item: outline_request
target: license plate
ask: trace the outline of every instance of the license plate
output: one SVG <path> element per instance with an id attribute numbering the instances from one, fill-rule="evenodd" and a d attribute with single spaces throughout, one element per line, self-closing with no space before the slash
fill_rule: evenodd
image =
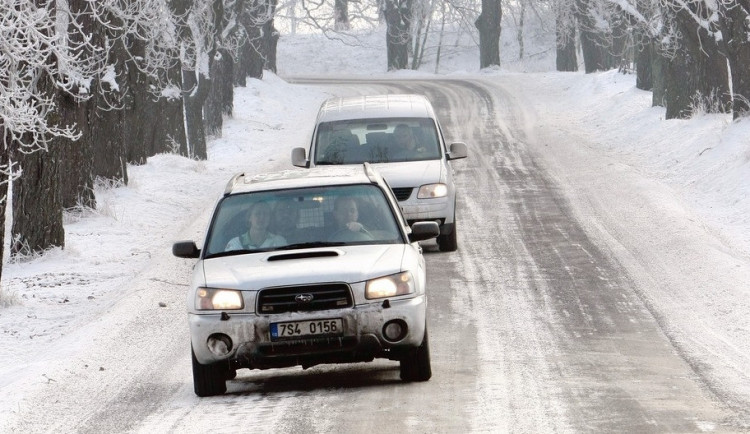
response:
<path id="1" fill-rule="evenodd" d="M 271 340 L 276 340 L 290 338 L 301 338 L 315 336 L 339 336 L 343 334 L 343 323 L 341 318 L 335 319 L 328 319 L 305 321 L 283 322 L 270 324 Z"/>

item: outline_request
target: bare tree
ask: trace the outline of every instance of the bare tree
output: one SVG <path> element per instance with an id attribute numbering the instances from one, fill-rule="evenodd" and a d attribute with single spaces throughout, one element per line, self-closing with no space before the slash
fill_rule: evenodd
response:
<path id="1" fill-rule="evenodd" d="M 387 53 L 387 66 L 388 70 L 408 69 L 408 59 L 409 45 L 411 36 L 412 0 L 384 0 L 384 7 L 383 11 L 387 27 L 386 41 Z"/>
<path id="2" fill-rule="evenodd" d="M 474 23 L 478 30 L 480 42 L 479 46 L 480 50 L 480 67 L 485 68 L 494 65 L 500 66 L 500 49 L 499 45 L 500 41 L 502 13 L 501 0 L 482 0 L 482 9 L 481 13 Z"/>
<path id="3" fill-rule="evenodd" d="M 555 15 L 556 21 L 556 67 L 557 71 L 578 71 L 578 63 L 576 51 L 576 33 L 575 4 L 570 1 L 560 1 L 555 5 L 556 11 Z"/>
<path id="4" fill-rule="evenodd" d="M 349 0 L 334 0 L 334 9 L 335 23 L 334 27 L 335 31 L 350 30 L 351 27 L 349 19 L 349 13 L 348 8 L 349 4 Z"/>
<path id="5" fill-rule="evenodd" d="M 274 26 L 274 19 L 276 12 L 277 0 L 245 0 L 237 21 L 243 26 L 245 37 L 241 44 L 235 71 L 235 84 L 244 85 L 245 77 L 262 78 L 264 68 L 276 72 L 276 45 L 279 35 Z"/>
<path id="6" fill-rule="evenodd" d="M 176 20 L 179 49 L 182 68 L 182 89 L 187 141 L 186 153 L 190 158 L 207 159 L 205 124 L 203 116 L 203 107 L 211 88 L 210 69 L 220 45 L 217 40 L 220 36 L 221 22 L 224 13 L 222 0 L 170 0 L 169 3 Z"/>

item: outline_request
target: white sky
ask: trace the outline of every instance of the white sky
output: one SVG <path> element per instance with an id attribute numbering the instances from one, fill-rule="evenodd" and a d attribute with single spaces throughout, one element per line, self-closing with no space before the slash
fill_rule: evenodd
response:
<path id="1" fill-rule="evenodd" d="M 12 407 L 16 398 L 40 379 L 44 366 L 76 350 L 75 344 L 55 345 L 58 340 L 85 326 L 128 293 L 128 282 L 145 269 L 153 257 L 170 254 L 175 237 L 197 219 L 205 219 L 230 176 L 240 170 L 260 171 L 290 168 L 290 148 L 307 145 L 319 103 L 330 95 L 310 86 L 292 85 L 268 72 L 262 81 L 249 80 L 247 87 L 236 89 L 234 117 L 226 121 L 222 137 L 210 140 L 208 161 L 193 161 L 173 155 L 152 156 L 145 165 L 129 167 L 129 186 L 97 189 L 98 210 L 66 215 L 66 248 L 3 265 L 1 300 L 11 306 L 0 306 L 0 414 Z M 635 89 L 635 76 L 609 72 L 595 74 L 542 72 L 554 69 L 553 52 L 522 62 L 512 61 L 504 50 L 504 66 L 490 71 L 479 71 L 476 48 L 441 59 L 440 73 L 501 81 L 512 77 L 534 96 L 528 102 L 553 125 L 574 129 L 597 152 L 651 180 L 670 196 L 668 202 L 680 203 L 712 237 L 710 248 L 730 255 L 738 266 L 725 272 L 732 287 L 693 286 L 712 293 L 680 293 L 680 305 L 672 307 L 672 294 L 655 293 L 647 295 L 666 317 L 668 325 L 685 330 L 686 339 L 697 339 L 704 328 L 733 351 L 719 355 L 718 377 L 732 385 L 738 395 L 750 401 L 750 378 L 733 376 L 731 369 L 722 377 L 722 366 L 750 366 L 750 235 L 750 121 L 733 122 L 730 115 L 702 115 L 690 120 L 664 120 L 664 108 L 651 108 L 650 93 Z M 385 73 L 384 36 L 368 39 L 368 50 L 310 36 L 282 37 L 279 43 L 279 74 L 285 76 L 300 74 L 341 75 L 354 74 L 393 77 L 431 77 L 435 65 L 429 65 L 421 72 Z M 562 148 L 551 151 L 550 158 L 563 157 Z M 530 53 L 544 52 L 530 45 L 525 48 Z M 697 320 L 681 320 L 687 313 Z M 203 232 L 197 231 L 193 238 L 200 240 Z M 563 183 L 567 174 L 557 174 Z M 553 161 L 549 169 L 556 174 Z"/>

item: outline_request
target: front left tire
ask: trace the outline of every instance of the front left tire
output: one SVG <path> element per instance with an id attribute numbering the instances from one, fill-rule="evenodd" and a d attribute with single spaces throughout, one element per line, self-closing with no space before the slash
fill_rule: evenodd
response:
<path id="1" fill-rule="evenodd" d="M 215 365 L 206 365 L 200 364 L 196 358 L 191 345 L 192 366 L 194 389 L 195 394 L 200 397 L 204 397 L 220 395 L 226 392 L 227 369 L 221 369 Z"/>
<path id="2" fill-rule="evenodd" d="M 458 250 L 457 235 L 457 226 L 455 222 L 455 216 L 454 219 L 454 224 L 451 233 L 447 234 L 442 234 L 437 237 L 437 243 L 440 251 L 447 252 L 452 252 Z"/>

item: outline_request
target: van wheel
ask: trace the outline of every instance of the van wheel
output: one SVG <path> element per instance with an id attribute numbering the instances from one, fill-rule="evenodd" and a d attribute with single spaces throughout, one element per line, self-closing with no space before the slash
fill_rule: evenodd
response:
<path id="1" fill-rule="evenodd" d="M 400 361 L 400 379 L 406 382 L 419 382 L 428 381 L 432 376 L 427 329 L 426 328 L 423 340 L 419 347 L 409 350 Z"/>
<path id="2" fill-rule="evenodd" d="M 220 369 L 214 365 L 204 365 L 199 363 L 196 358 L 191 346 L 192 365 L 194 389 L 195 394 L 200 397 L 220 395 L 226 392 L 226 380 L 227 374 L 226 369 Z"/>
<path id="3" fill-rule="evenodd" d="M 437 237 L 437 241 L 439 249 L 444 252 L 449 252 L 456 251 L 458 246 L 457 243 L 457 226 L 454 219 L 453 229 L 450 234 L 440 235 Z"/>

